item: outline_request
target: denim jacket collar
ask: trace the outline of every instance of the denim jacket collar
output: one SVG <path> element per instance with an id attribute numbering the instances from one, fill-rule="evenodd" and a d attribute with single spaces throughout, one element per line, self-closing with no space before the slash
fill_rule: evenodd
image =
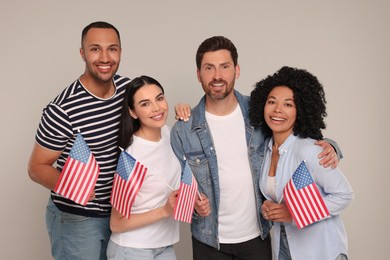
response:
<path id="1" fill-rule="evenodd" d="M 193 118 L 192 121 L 191 131 L 194 131 L 198 129 L 203 129 L 205 126 L 207 122 L 206 121 L 205 115 L 206 109 L 205 110 L 206 95 L 204 95 L 201 99 L 197 106 L 193 108 L 192 115 Z M 246 127 L 251 127 L 249 123 L 248 116 L 248 105 L 246 100 L 244 96 L 238 92 L 239 91 L 234 90 L 234 95 L 236 96 L 238 104 L 240 105 L 241 109 L 244 119 Z"/>

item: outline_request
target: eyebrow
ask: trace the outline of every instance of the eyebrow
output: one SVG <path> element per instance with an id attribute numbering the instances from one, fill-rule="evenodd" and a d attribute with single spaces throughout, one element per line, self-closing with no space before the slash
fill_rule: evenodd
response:
<path id="1" fill-rule="evenodd" d="M 288 99 L 284 99 L 284 101 L 294 101 L 294 99 L 292 98 L 286 98 Z M 276 97 L 274 96 L 269 96 L 267 99 L 273 98 L 271 99 L 276 99 Z"/>
<path id="2" fill-rule="evenodd" d="M 203 66 L 213 66 L 211 67 L 220 66 L 228 65 L 233 64 L 231 62 L 227 61 L 228 62 L 224 62 L 220 64 L 215 65 L 215 64 L 208 63 L 204 63 Z"/>
<path id="3" fill-rule="evenodd" d="M 140 103 L 148 101 L 151 99 L 145 99 L 141 100 L 137 103 L 140 104 L 142 104 Z M 161 92 L 154 98 L 157 99 L 159 97 L 164 95 L 165 94 Z"/>
<path id="4" fill-rule="evenodd" d="M 87 46 L 88 47 L 101 47 L 102 45 L 95 43 L 93 43 Z M 118 44 L 111 44 L 107 46 L 109 47 L 108 48 L 112 47 L 116 47 L 120 48 L 120 45 Z"/>

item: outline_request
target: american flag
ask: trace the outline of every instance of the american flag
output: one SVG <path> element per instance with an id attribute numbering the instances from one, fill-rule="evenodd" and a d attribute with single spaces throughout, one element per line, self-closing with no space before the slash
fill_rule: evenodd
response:
<path id="1" fill-rule="evenodd" d="M 54 190 L 57 193 L 77 203 L 85 206 L 87 204 L 89 197 L 95 186 L 100 170 L 99 166 L 85 141 L 81 134 L 79 132 L 71 149 L 68 157 L 62 170 L 61 174 Z"/>
<path id="2" fill-rule="evenodd" d="M 181 180 L 178 197 L 177 199 L 177 203 L 174 210 L 173 219 L 181 221 L 191 223 L 194 209 L 195 200 L 198 193 L 198 185 L 188 164 L 186 160 L 184 170 L 182 175 Z"/>
<path id="3" fill-rule="evenodd" d="M 118 160 L 117 168 L 115 174 L 111 197 L 111 203 L 114 208 L 120 213 L 128 219 L 130 218 L 131 208 L 134 201 L 142 185 L 145 176 L 147 172 L 147 168 L 142 164 L 125 151 L 122 151 Z"/>
<path id="4" fill-rule="evenodd" d="M 329 211 L 326 206 L 317 187 L 310 174 L 304 161 L 303 160 L 293 174 L 291 178 L 284 188 L 283 192 L 286 204 L 288 207 L 293 218 L 299 229 L 318 221 L 330 215 Z"/>

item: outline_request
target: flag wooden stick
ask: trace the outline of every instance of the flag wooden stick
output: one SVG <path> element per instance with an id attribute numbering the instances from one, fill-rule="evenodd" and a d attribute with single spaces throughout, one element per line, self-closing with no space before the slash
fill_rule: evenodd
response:
<path id="1" fill-rule="evenodd" d="M 156 177 L 160 179 L 160 181 L 161 181 L 168 187 L 173 191 L 176 190 L 172 187 L 162 179 L 163 178 L 157 175 L 154 175 L 154 177 Z M 123 153 L 124 149 L 118 146 L 118 147 Z"/>
<path id="2" fill-rule="evenodd" d="M 173 191 L 176 190 L 168 184 L 162 177 L 158 175 L 154 175 L 155 178 L 157 178 L 162 182 Z"/>
<path id="3" fill-rule="evenodd" d="M 199 191 L 197 191 L 199 199 L 202 201 L 204 200 L 202 198 Z M 183 154 L 183 158 L 185 162 L 186 160 L 186 158 Z"/>
<path id="4" fill-rule="evenodd" d="M 282 193 L 282 196 L 279 201 L 278 203 L 279 205 L 282 201 L 284 197 Z"/>
<path id="5" fill-rule="evenodd" d="M 197 191 L 198 193 L 199 198 L 202 202 L 203 200 L 201 196 L 199 191 Z"/>

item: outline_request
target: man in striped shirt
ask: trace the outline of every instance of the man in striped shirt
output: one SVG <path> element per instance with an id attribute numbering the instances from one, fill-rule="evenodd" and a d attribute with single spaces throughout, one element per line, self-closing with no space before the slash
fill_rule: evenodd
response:
<path id="1" fill-rule="evenodd" d="M 106 246 L 110 236 L 109 220 L 111 208 L 110 201 L 111 189 L 117 161 L 117 150 L 118 129 L 124 92 L 129 79 L 115 74 L 120 64 L 121 52 L 121 45 L 119 32 L 114 26 L 105 22 L 93 22 L 82 30 L 80 54 L 85 64 L 85 71 L 80 77 L 58 95 L 43 111 L 42 117 L 36 135 L 36 140 L 28 166 L 28 173 L 32 180 L 51 190 L 51 196 L 47 207 L 46 218 L 47 227 L 51 243 L 52 256 L 56 259 L 106 259 Z M 88 203 L 83 206 L 61 196 L 53 191 L 77 135 L 79 130 L 99 165 L 100 171 L 94 190 L 90 195 Z"/>

